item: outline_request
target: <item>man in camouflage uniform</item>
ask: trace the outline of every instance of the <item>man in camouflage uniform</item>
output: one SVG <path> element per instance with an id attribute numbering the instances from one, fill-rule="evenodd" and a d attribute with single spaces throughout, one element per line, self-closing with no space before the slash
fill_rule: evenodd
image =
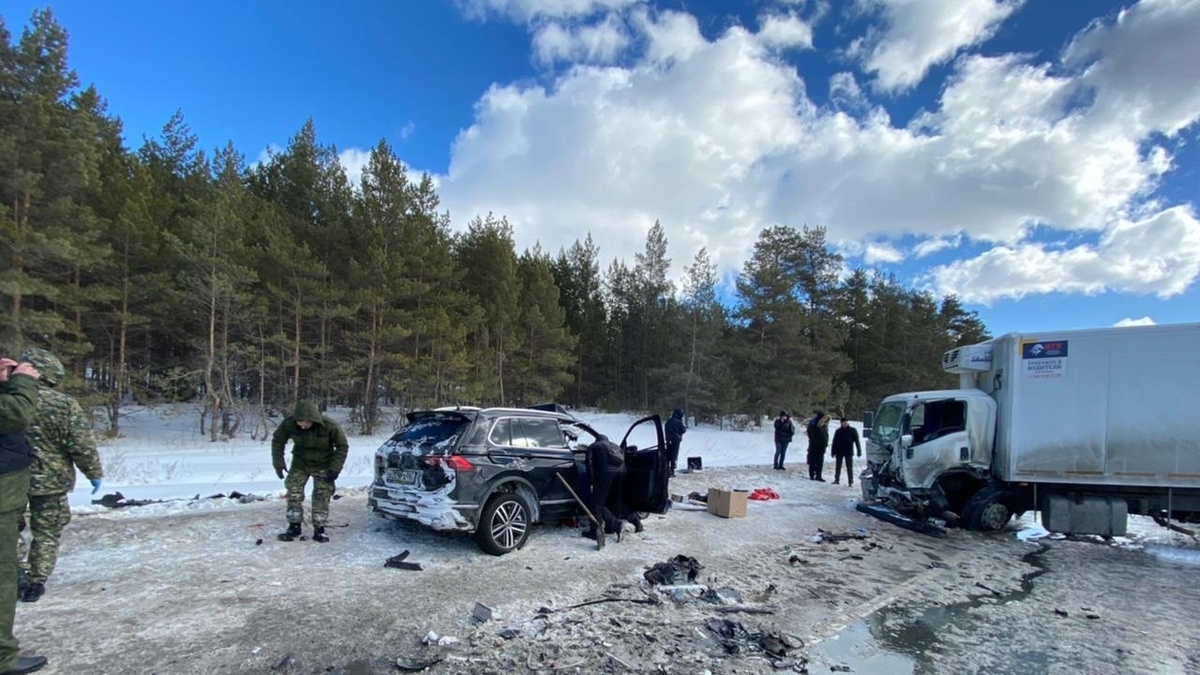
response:
<path id="1" fill-rule="evenodd" d="M 72 518 L 67 494 L 75 488 L 76 467 L 91 481 L 94 493 L 99 490 L 103 473 L 89 419 L 77 401 L 69 395 L 56 389 L 65 379 L 65 370 L 60 360 L 48 350 L 29 347 L 22 355 L 22 360 L 33 364 L 41 374 L 38 383 L 39 406 L 37 415 L 26 433 L 35 455 L 29 493 L 29 525 L 32 539 L 23 568 L 27 584 L 20 597 L 21 602 L 36 602 L 45 593 L 45 583 L 56 565 L 62 531 Z"/>
<path id="2" fill-rule="evenodd" d="M 283 479 L 286 472 L 287 507 L 286 514 L 288 529 L 279 535 L 280 540 L 291 541 L 301 535 L 304 512 L 305 487 L 310 476 L 313 481 L 311 521 L 314 529 L 313 540 L 328 543 L 329 538 L 325 531 L 329 510 L 329 503 L 335 491 L 335 482 L 343 467 L 348 453 L 348 441 L 342 429 L 331 419 L 321 414 L 316 405 L 308 401 L 302 401 L 297 404 L 293 415 L 283 420 L 274 433 L 272 441 L 272 462 L 277 475 Z M 285 467 L 284 450 L 289 440 L 293 443 L 291 468 Z"/>
<path id="3" fill-rule="evenodd" d="M 0 358 L 0 675 L 16 675 L 33 672 L 46 665 L 47 658 L 39 656 L 21 656 L 18 642 L 13 633 L 17 593 L 17 553 L 18 523 L 27 503 L 33 454 L 24 432 L 35 418 L 38 402 L 37 381 L 41 374 L 31 365 Z"/>

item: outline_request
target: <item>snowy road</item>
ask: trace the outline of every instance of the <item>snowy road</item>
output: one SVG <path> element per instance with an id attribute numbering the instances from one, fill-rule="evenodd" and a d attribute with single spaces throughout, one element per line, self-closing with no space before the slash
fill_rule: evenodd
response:
<path id="1" fill-rule="evenodd" d="M 274 541 L 284 510 L 279 500 L 246 505 L 203 503 L 193 512 L 155 507 L 77 516 L 65 535 L 63 555 L 43 601 L 18 607 L 17 633 L 24 649 L 50 656 L 50 674 L 389 673 L 398 657 L 415 666 L 441 657 L 426 673 L 571 672 L 765 673 L 804 668 L 815 674 L 846 666 L 858 673 L 1180 673 L 1197 671 L 1200 586 L 1185 550 L 1170 547 L 1171 557 L 1100 544 L 1050 540 L 1047 552 L 1010 534 L 989 537 L 954 530 L 944 541 L 900 530 L 853 511 L 849 489 L 759 467 L 718 469 L 680 477 L 672 489 L 686 493 L 713 485 L 775 488 L 784 499 L 751 504 L 747 519 L 725 520 L 700 511 L 676 510 L 599 551 L 571 527 L 539 527 L 524 550 L 499 559 L 481 554 L 470 538 L 392 524 L 368 514 L 361 491 L 333 502 L 333 543 Z M 678 554 L 696 557 L 704 566 L 699 582 L 723 592 L 727 606 L 695 590 L 666 595 L 646 590 L 641 572 Z M 831 543 L 811 541 L 818 528 L 839 533 L 869 532 L 866 538 Z M 382 562 L 405 549 L 423 571 L 385 569 Z M 775 635 L 791 646 L 784 654 L 764 652 L 765 639 Z M 492 609 L 492 620 L 477 625 L 471 617 L 477 601 Z M 442 646 L 421 644 L 429 632 L 454 640 Z M 607 596 L 622 598 L 567 610 L 567 606 Z"/>

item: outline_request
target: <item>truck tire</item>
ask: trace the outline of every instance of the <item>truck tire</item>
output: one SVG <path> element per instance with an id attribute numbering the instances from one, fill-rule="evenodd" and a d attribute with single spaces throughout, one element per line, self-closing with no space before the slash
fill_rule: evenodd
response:
<path id="1" fill-rule="evenodd" d="M 1010 502 L 1011 495 L 1003 488 L 993 485 L 987 485 L 971 497 L 964 508 L 963 519 L 969 529 L 990 532 L 1002 531 L 1011 518 L 1013 514 Z"/>

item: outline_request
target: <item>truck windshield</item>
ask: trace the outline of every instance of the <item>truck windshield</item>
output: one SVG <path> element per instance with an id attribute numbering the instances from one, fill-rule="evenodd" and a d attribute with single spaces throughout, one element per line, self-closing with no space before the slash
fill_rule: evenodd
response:
<path id="1" fill-rule="evenodd" d="M 871 439 L 877 443 L 884 444 L 894 441 L 899 438 L 905 406 L 905 402 L 893 402 L 882 405 L 877 413 Z"/>

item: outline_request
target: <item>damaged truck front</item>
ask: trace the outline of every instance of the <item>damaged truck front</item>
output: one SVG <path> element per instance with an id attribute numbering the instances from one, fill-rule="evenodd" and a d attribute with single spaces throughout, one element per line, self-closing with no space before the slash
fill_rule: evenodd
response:
<path id="1" fill-rule="evenodd" d="M 1038 509 L 1048 530 L 1081 534 L 1124 535 L 1128 513 L 1184 518 L 1200 514 L 1200 443 L 1192 431 L 1195 414 L 1192 391 L 1200 377 L 1200 325 L 1189 324 L 1010 335 L 949 351 L 943 356 L 943 369 L 959 376 L 959 389 L 904 393 L 885 398 L 876 413 L 867 443 L 868 465 L 861 481 L 865 505 L 882 503 L 913 518 L 936 518 L 975 529 L 1001 530 L 1014 515 Z"/>

